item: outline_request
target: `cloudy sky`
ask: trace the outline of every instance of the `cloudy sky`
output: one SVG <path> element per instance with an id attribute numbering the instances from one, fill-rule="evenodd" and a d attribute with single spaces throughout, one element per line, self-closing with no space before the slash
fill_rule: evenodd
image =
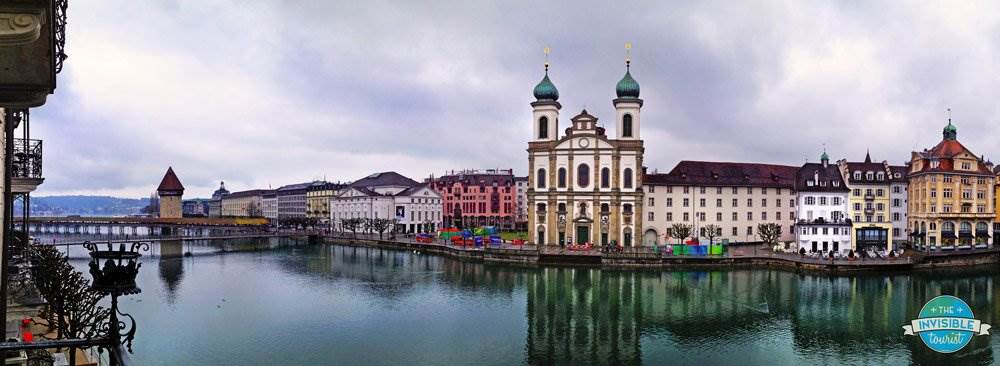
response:
<path id="1" fill-rule="evenodd" d="M 612 129 L 614 85 L 623 76 L 624 42 L 632 42 L 633 74 L 642 87 L 645 160 L 650 169 L 668 170 L 680 160 L 719 160 L 797 164 L 817 159 L 824 143 L 834 158 L 862 159 L 867 148 L 875 159 L 903 163 L 911 151 L 936 145 L 950 107 L 962 142 L 977 153 L 996 157 L 1000 87 L 1000 11 L 998 2 L 806 2 L 608 2 L 570 1 L 558 3 L 461 1 L 437 2 L 206 0 L 177 1 L 75 0 L 69 8 L 68 58 L 57 91 L 45 106 L 33 112 L 32 134 L 45 141 L 45 183 L 36 194 L 106 194 L 137 197 L 151 193 L 167 166 L 173 166 L 187 188 L 186 197 L 206 196 L 224 179 L 231 190 L 276 186 L 315 179 L 354 180 L 376 171 L 394 170 L 416 179 L 461 168 L 513 168 L 520 175 L 527 170 L 526 142 L 531 136 L 531 90 L 542 77 L 543 48 L 550 45 L 551 78 L 560 91 L 564 121 L 585 107 Z"/>

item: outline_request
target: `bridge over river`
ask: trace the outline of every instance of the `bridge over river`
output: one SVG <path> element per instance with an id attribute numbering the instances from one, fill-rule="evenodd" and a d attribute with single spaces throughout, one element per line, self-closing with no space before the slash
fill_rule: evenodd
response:
<path id="1" fill-rule="evenodd" d="M 87 217 L 71 216 L 69 217 L 30 217 L 27 222 L 20 218 L 15 219 L 15 227 L 19 227 L 33 236 L 58 236 L 61 241 L 70 242 L 74 241 L 83 242 L 86 236 L 105 241 L 112 239 L 125 240 L 129 238 L 166 238 L 173 239 L 246 237 L 250 235 L 266 236 L 278 234 L 269 230 L 268 220 L 264 218 L 193 217 L 177 218 L 133 217 Z M 78 235 L 78 239 L 71 238 Z"/>

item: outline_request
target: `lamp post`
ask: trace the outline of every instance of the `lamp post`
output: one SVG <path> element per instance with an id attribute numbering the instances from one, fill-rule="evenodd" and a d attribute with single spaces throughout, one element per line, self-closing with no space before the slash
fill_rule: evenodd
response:
<path id="1" fill-rule="evenodd" d="M 110 318 L 105 330 L 111 355 L 116 355 L 115 349 L 124 346 L 131 352 L 131 347 L 136 331 L 135 319 L 131 315 L 121 312 L 118 308 L 118 296 L 137 294 L 142 290 L 136 285 L 136 278 L 142 263 L 138 260 L 141 256 L 140 251 L 149 251 L 149 243 L 141 242 L 132 243 L 126 250 L 126 244 L 122 243 L 116 251 L 111 243 L 107 243 L 106 249 L 101 249 L 98 244 L 88 242 L 83 245 L 89 252 L 91 259 L 88 265 L 90 274 L 94 278 L 90 288 L 105 296 L 111 295 Z M 118 315 L 129 318 L 129 324 L 119 320 Z"/>

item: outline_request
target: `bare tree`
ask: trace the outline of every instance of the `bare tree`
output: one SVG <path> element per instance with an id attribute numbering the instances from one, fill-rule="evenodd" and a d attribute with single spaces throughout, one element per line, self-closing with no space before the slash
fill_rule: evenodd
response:
<path id="1" fill-rule="evenodd" d="M 357 230 L 359 229 L 360 219 L 352 218 L 345 218 L 347 219 L 342 219 L 342 223 L 341 223 L 343 230 L 351 232 L 353 237 L 357 238 L 356 237 Z"/>
<path id="2" fill-rule="evenodd" d="M 380 218 L 376 218 L 371 221 L 371 226 L 379 235 L 379 240 L 383 239 L 383 233 L 387 231 L 393 224 L 392 220 Z"/>
<path id="3" fill-rule="evenodd" d="M 781 226 L 775 223 L 762 223 L 758 224 L 757 231 L 758 236 L 768 247 L 772 247 L 777 244 L 778 240 L 782 233 Z"/>
<path id="4" fill-rule="evenodd" d="M 682 243 L 684 239 L 690 236 L 692 228 L 690 225 L 684 224 L 682 223 L 672 224 L 671 231 L 671 237 L 675 238 Z"/>
<path id="5" fill-rule="evenodd" d="M 709 245 L 714 244 L 714 238 L 721 236 L 722 232 L 722 227 L 712 224 L 708 224 L 701 229 L 705 230 L 705 236 L 709 238 L 710 242 Z"/>
<path id="6" fill-rule="evenodd" d="M 81 272 L 76 271 L 69 263 L 67 257 L 51 246 L 34 246 L 31 250 L 32 275 L 40 294 L 46 299 L 47 307 L 44 316 L 48 322 L 48 327 L 56 332 L 57 338 L 91 338 L 99 335 L 101 324 L 106 323 L 110 315 L 110 309 L 98 305 L 102 295 L 90 288 L 90 283 Z"/>

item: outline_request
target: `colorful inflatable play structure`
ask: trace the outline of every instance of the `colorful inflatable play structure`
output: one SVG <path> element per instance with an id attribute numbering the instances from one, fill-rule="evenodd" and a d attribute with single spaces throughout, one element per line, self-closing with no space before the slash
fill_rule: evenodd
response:
<path id="1" fill-rule="evenodd" d="M 491 226 L 460 230 L 456 228 L 449 228 L 443 229 L 438 232 L 438 237 L 449 241 L 456 246 L 471 246 L 480 247 L 487 245 L 499 247 L 503 242 L 496 228 Z"/>
<path id="2" fill-rule="evenodd" d="M 682 244 L 673 244 L 670 249 L 672 255 L 677 256 L 685 255 L 692 256 L 724 255 L 726 246 L 728 246 L 728 241 L 725 240 L 719 243 L 715 243 L 708 245 L 702 244 L 696 239 L 690 239 Z"/>

